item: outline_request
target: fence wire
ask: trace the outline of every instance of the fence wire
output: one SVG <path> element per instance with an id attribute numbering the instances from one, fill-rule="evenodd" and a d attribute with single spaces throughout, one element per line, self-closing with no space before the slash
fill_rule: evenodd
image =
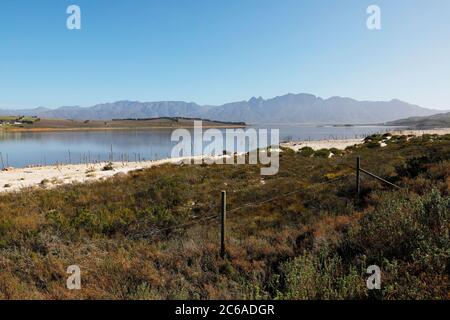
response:
<path id="1" fill-rule="evenodd" d="M 135 235 L 129 237 L 133 239 L 148 238 L 165 232 L 169 232 L 173 231 L 187 228 L 201 223 L 210 221 L 219 218 L 219 211 L 215 212 L 214 210 L 219 208 L 215 205 L 213 209 L 205 216 L 201 216 L 191 220 L 189 222 L 175 226 L 163 228 L 155 228 L 147 232 Z M 343 180 L 353 175 L 353 173 L 345 175 L 329 180 L 307 186 L 300 189 L 288 192 L 282 194 L 265 200 L 248 203 L 245 204 L 227 211 L 227 215 L 233 213 L 245 208 L 255 207 L 295 194 L 317 187 L 330 184 L 339 181 Z"/>
<path id="2" fill-rule="evenodd" d="M 311 189 L 315 187 L 321 186 L 339 181 L 350 176 L 352 174 L 347 174 L 349 175 L 342 176 L 337 178 L 322 182 L 310 185 L 311 186 L 304 187 L 300 189 L 284 193 L 275 197 L 270 198 L 262 201 L 248 203 L 236 208 L 227 211 L 227 214 L 235 212 L 244 208 L 259 206 L 263 204 L 271 202 L 279 199 L 285 197 Z"/>

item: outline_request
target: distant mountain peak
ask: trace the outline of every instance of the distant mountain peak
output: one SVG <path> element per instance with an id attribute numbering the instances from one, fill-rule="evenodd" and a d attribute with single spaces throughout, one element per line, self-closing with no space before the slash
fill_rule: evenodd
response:
<path id="1" fill-rule="evenodd" d="M 390 102 L 395 103 L 408 103 L 406 102 L 405 102 L 399 99 L 395 98 L 394 98 L 390 100 Z"/>
<path id="2" fill-rule="evenodd" d="M 127 118 L 177 117 L 200 118 L 223 121 L 235 121 L 251 123 L 292 123 L 325 124 L 340 124 L 345 123 L 360 124 L 381 123 L 409 117 L 426 116 L 436 114 L 443 111 L 427 109 L 395 99 L 388 101 L 359 101 L 351 98 L 335 96 L 325 99 L 308 93 L 288 94 L 268 99 L 254 96 L 247 101 L 233 102 L 218 106 L 200 106 L 194 102 L 170 101 L 143 102 L 128 100 L 123 100 L 115 102 L 98 104 L 92 107 L 67 106 L 56 109 L 41 108 L 24 110 L 0 110 L 0 115 L 32 115 L 44 118 L 58 118 L 88 120 L 105 120 Z"/>
<path id="3" fill-rule="evenodd" d="M 256 103 L 264 101 L 264 99 L 260 96 L 258 97 L 253 97 L 248 100 L 249 103 Z"/>

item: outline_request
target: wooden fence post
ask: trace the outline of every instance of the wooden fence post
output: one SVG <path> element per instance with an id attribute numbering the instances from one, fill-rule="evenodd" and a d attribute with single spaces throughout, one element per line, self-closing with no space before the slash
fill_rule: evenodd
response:
<path id="1" fill-rule="evenodd" d="M 358 202 L 360 199 L 360 168 L 361 170 L 360 162 L 360 158 L 358 155 L 356 165 L 356 198 Z"/>
<path id="2" fill-rule="evenodd" d="M 221 244 L 220 255 L 222 259 L 224 259 L 226 254 L 225 244 L 226 228 L 226 191 L 221 191 L 222 196 L 221 201 L 222 199 L 221 212 Z"/>

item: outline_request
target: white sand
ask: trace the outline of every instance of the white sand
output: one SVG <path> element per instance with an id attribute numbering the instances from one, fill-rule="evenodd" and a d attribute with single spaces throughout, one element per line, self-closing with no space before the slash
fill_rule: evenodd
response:
<path id="1" fill-rule="evenodd" d="M 282 147 L 290 148 L 296 152 L 301 149 L 305 147 L 309 147 L 315 150 L 326 149 L 336 148 L 337 149 L 343 150 L 348 147 L 351 146 L 362 143 L 364 139 L 348 139 L 344 140 L 329 140 L 307 141 L 289 142 L 281 144 Z"/>
<path id="2" fill-rule="evenodd" d="M 164 164 L 181 164 L 183 160 L 192 159 L 215 159 L 228 157 L 230 156 L 220 156 L 214 157 L 199 156 L 190 158 L 175 158 L 152 161 L 136 162 L 115 162 L 113 165 L 114 170 L 104 171 L 101 169 L 108 163 L 50 166 L 46 166 L 27 168 L 10 169 L 6 171 L 0 171 L 0 193 L 13 192 L 26 188 L 32 187 L 45 188 L 53 188 L 64 184 L 81 183 L 106 179 L 118 174 L 124 174 L 136 170 L 148 168 Z M 364 139 L 348 139 L 346 140 L 331 140 L 290 142 L 281 144 L 282 147 L 287 147 L 297 151 L 302 148 L 308 146 L 315 150 L 335 148 L 343 150 L 348 147 L 362 143 Z M 445 129 L 419 130 L 402 130 L 390 132 L 393 134 L 400 135 L 409 135 L 420 136 L 424 134 L 437 134 L 439 135 L 450 134 L 450 128 Z"/>
<path id="3" fill-rule="evenodd" d="M 362 143 L 364 139 L 347 139 L 343 140 L 327 140 L 309 141 L 305 141 L 289 142 L 281 144 L 281 146 L 293 149 L 295 151 L 297 151 L 304 147 L 310 147 L 315 150 L 336 148 L 337 149 L 343 150 L 350 146 L 353 146 Z M 389 132 L 394 135 L 406 135 L 421 136 L 425 134 L 434 134 L 441 135 L 450 134 L 450 128 L 445 128 L 441 129 L 417 130 L 397 130 Z"/>
<path id="4" fill-rule="evenodd" d="M 399 135 L 406 135 L 421 136 L 425 134 L 436 135 L 443 135 L 450 134 L 450 128 L 440 128 L 438 129 L 416 130 L 399 130 L 391 131 L 392 134 Z"/>
<path id="5" fill-rule="evenodd" d="M 181 164 L 183 160 L 196 159 L 217 159 L 229 157 L 225 156 L 210 157 L 204 156 L 197 156 L 195 157 L 175 158 L 151 161 L 135 162 L 113 162 L 113 170 L 102 171 L 107 162 L 92 164 L 79 164 L 44 166 L 25 168 L 11 168 L 4 171 L 0 171 L 0 193 L 13 192 L 26 188 L 32 187 L 47 188 L 53 188 L 61 185 L 73 183 L 81 183 L 105 179 L 109 178 L 118 174 L 124 174 L 136 170 L 143 169 L 165 164 Z"/>

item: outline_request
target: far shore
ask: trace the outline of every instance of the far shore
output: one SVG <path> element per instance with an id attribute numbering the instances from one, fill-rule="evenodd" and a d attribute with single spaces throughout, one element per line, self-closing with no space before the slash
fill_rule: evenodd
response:
<path id="1" fill-rule="evenodd" d="M 41 127 L 43 128 L 16 127 L 4 128 L 2 132 L 58 132 L 71 131 L 75 132 L 92 131 L 116 131 L 141 130 L 145 130 L 180 129 L 190 129 L 195 128 L 191 125 L 187 125 L 185 126 L 159 126 L 137 127 L 101 127 L 93 128 L 83 127 L 63 128 Z M 201 125 L 205 129 L 211 129 L 218 128 L 216 129 L 237 128 L 245 128 L 247 125 L 230 125 L 221 124 L 217 125 Z"/>
<path id="2" fill-rule="evenodd" d="M 244 122 L 226 122 L 203 119 L 175 117 L 168 117 L 141 119 L 120 119 L 101 121 L 103 120 L 86 120 L 54 119 L 47 119 L 15 117 L 0 117 L 0 132 L 45 132 L 68 131 L 93 131 L 134 130 L 175 129 L 182 128 L 189 129 L 194 127 L 196 121 L 202 121 L 202 127 L 207 129 L 210 128 L 242 128 L 247 126 Z"/>
<path id="3" fill-rule="evenodd" d="M 110 168 L 108 162 L 85 164 L 71 164 L 27 167 L 25 168 L 6 168 L 0 172 L 0 193 L 16 192 L 28 188 L 34 187 L 47 189 L 73 183 L 87 183 L 107 179 L 120 174 L 126 174 L 133 171 L 145 169 L 166 164 L 180 165 L 186 160 L 191 159 L 213 159 L 230 157 L 229 155 L 212 157 L 210 156 L 202 156 L 179 158 L 171 158 L 159 160 L 136 162 L 114 162 Z M 336 148 L 342 150 L 348 147 L 363 143 L 363 139 L 348 139 L 346 140 L 329 140 L 289 142 L 280 144 L 281 147 L 290 148 L 297 151 L 304 147 L 310 147 L 315 150 Z M 442 129 L 420 130 L 401 130 L 389 132 L 392 134 L 399 135 L 420 136 L 426 134 L 434 134 L 441 135 L 450 134 L 450 128 Z"/>

